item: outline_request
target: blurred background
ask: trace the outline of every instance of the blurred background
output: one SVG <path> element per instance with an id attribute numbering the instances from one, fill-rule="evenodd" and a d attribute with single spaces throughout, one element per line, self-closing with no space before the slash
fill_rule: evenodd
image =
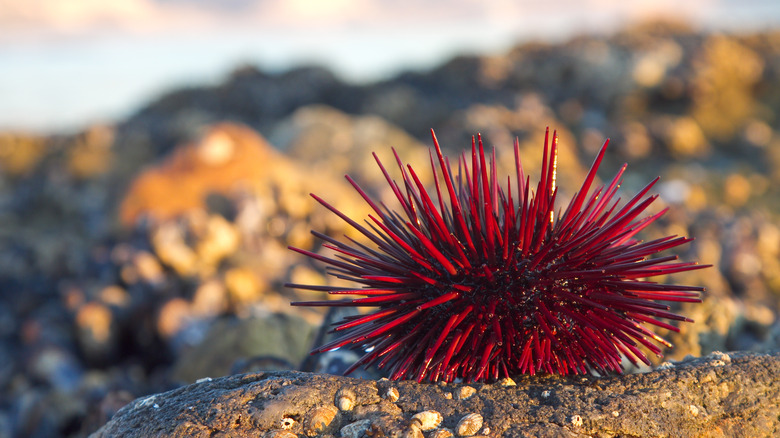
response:
<path id="1" fill-rule="evenodd" d="M 303 362 L 324 319 L 321 311 L 290 307 L 288 302 L 323 298 L 282 287 L 285 282 L 326 284 L 323 268 L 285 249 L 290 245 L 319 251 L 310 228 L 338 237 L 349 232 L 340 220 L 316 205 L 307 194 L 315 191 L 355 218 L 364 217 L 367 208 L 342 179 L 348 172 L 375 197 L 390 199 L 370 152 L 389 162 L 391 146 L 425 175 L 431 127 L 452 156 L 470 145 L 471 136 L 480 131 L 501 159 L 519 138 L 526 171 L 537 177 L 545 126 L 558 130 L 561 138 L 560 185 L 564 198 L 577 188 L 604 139 L 612 142 L 599 176 L 608 180 L 624 161 L 630 163 L 623 189 L 627 197 L 660 174 L 654 211 L 671 210 L 644 234 L 646 239 L 673 234 L 697 238 L 679 252 L 682 259 L 715 265 L 711 269 L 675 275 L 662 281 L 706 286 L 703 303 L 673 307 L 696 321 L 677 332 L 657 331 L 676 345 L 654 363 L 717 351 L 778 349 L 780 339 L 780 145 L 780 6 L 772 0 L 613 1 L 597 0 L 529 2 L 339 0 L 327 3 L 272 0 L 122 0 L 114 1 L 0 0 L 0 437 L 87 436 L 132 399 L 209 377 L 260 369 L 301 369 L 333 373 L 352 359 L 347 352 Z"/>

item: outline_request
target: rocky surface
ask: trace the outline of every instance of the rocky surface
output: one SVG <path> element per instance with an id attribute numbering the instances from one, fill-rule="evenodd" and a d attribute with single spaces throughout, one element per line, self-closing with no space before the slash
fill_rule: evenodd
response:
<path id="1" fill-rule="evenodd" d="M 673 309 L 697 321 L 682 326 L 680 333 L 660 333 L 676 345 L 663 353 L 671 360 L 729 350 L 769 351 L 780 348 L 780 136 L 780 32 L 719 36 L 697 33 L 681 24 L 647 23 L 610 36 L 584 36 L 556 44 L 524 43 L 501 55 L 460 57 L 427 72 L 407 72 L 381 83 L 350 85 L 321 68 L 303 68 L 271 75 L 256 67 L 240 68 L 220 85 L 176 90 L 159 97 L 128 119 L 52 136 L 15 132 L 0 133 L 0 436 L 81 437 L 95 431 L 129 400 L 178 387 L 204 377 L 262 369 L 339 372 L 355 355 L 345 350 L 329 357 L 304 357 L 324 316 L 316 310 L 290 307 L 288 302 L 323 298 L 286 289 L 283 283 L 329 283 L 321 268 L 285 249 L 289 245 L 320 251 L 310 228 L 340 237 L 345 231 L 343 223 L 308 197 L 310 191 L 321 195 L 355 218 L 363 218 L 366 208 L 342 177 L 347 172 L 371 194 L 385 198 L 386 188 L 370 154 L 375 151 L 392 170 L 392 146 L 425 177 L 432 127 L 444 148 L 454 155 L 470 146 L 471 136 L 480 131 L 502 162 L 510 163 L 512 140 L 519 138 L 526 170 L 535 175 L 545 125 L 558 129 L 561 138 L 560 197 L 570 196 L 605 137 L 613 138 L 599 176 L 608 179 L 624 161 L 630 162 L 623 188 L 630 194 L 660 174 L 658 207 L 671 210 L 643 235 L 647 239 L 674 234 L 697 238 L 678 255 L 715 266 L 711 269 L 678 275 L 673 281 L 707 286 L 704 302 Z"/>
<path id="2" fill-rule="evenodd" d="M 731 436 L 774 437 L 780 433 L 780 353 L 770 354 L 720 353 L 667 365 L 648 373 L 606 378 L 588 377 L 565 378 L 552 376 L 526 377 L 490 384 L 419 384 L 412 382 L 374 381 L 296 372 L 262 372 L 205 380 L 185 387 L 135 400 L 119 411 L 111 421 L 91 436 L 95 438 L 166 436 L 174 437 L 227 436 L 239 437 L 298 436 L 386 437 L 403 436 L 435 436 L 442 428 L 458 433 L 458 423 L 468 414 L 480 414 L 482 425 L 472 429 L 470 434 L 497 437 L 666 437 Z M 313 426 L 314 419 L 321 419 L 325 408 L 332 409 L 330 419 L 319 428 Z M 422 423 L 423 415 L 433 417 L 428 423 Z M 441 418 L 429 413 L 418 415 L 426 411 L 437 411 Z M 468 385 L 476 391 L 463 391 Z"/>

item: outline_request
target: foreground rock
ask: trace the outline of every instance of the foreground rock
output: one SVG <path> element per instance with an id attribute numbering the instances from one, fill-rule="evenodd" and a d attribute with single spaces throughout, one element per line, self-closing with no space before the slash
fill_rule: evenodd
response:
<path id="1" fill-rule="evenodd" d="M 599 378 L 521 377 L 515 383 L 506 381 L 493 384 L 419 384 L 412 382 L 373 381 L 295 372 L 276 372 L 245 374 L 205 381 L 164 393 L 136 400 L 125 407 L 92 437 L 205 436 L 257 437 L 262 436 L 423 436 L 421 429 L 429 436 L 448 436 L 443 430 L 464 434 L 514 437 L 527 436 L 594 436 L 609 437 L 778 436 L 780 429 L 780 352 L 766 354 L 746 353 L 718 353 L 665 366 L 651 373 Z M 470 414 L 471 426 L 470 433 L 460 420 Z M 429 412 L 413 417 L 423 411 L 436 411 L 442 416 L 441 424 L 436 425 L 437 414 Z"/>

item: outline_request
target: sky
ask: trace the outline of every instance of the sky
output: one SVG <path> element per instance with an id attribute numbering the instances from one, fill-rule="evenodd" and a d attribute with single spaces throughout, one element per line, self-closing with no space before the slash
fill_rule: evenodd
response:
<path id="1" fill-rule="evenodd" d="M 427 0 L 221 0 L 0 0 L 0 128 L 50 133 L 75 131 L 89 124 L 120 120 L 161 94 L 176 87 L 217 84 L 239 65 L 251 64 L 268 71 L 282 71 L 300 65 L 323 65 L 347 81 L 362 83 L 384 79 L 406 69 L 423 70 L 431 68 L 458 54 L 500 54 L 519 42 L 531 40 L 560 41 L 581 33 L 608 33 L 650 17 L 672 17 L 682 19 L 701 29 L 750 30 L 780 27 L 780 2 L 773 0 L 521 0 Z"/>

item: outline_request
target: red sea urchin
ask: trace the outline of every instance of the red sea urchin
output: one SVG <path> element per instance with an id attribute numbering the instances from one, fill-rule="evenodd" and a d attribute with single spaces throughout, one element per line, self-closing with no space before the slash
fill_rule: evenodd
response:
<path id="1" fill-rule="evenodd" d="M 389 371 L 391 379 L 484 381 L 521 373 L 574 373 L 622 371 L 622 355 L 634 363 L 650 363 L 638 344 L 660 356 L 661 349 L 650 340 L 670 347 L 669 343 L 645 327 L 645 323 L 677 331 L 676 327 L 656 319 L 692 321 L 669 311 L 669 307 L 656 301 L 699 302 L 700 287 L 654 283 L 646 278 L 706 267 L 692 263 L 674 262 L 676 255 L 647 259 L 654 254 L 690 242 L 690 238 L 670 236 L 643 243 L 633 236 L 665 213 L 638 218 L 658 196 L 645 197 L 658 177 L 620 208 L 615 198 L 626 164 L 607 186 L 589 193 L 609 141 L 602 147 L 583 184 L 563 213 L 555 214 L 557 153 L 557 135 L 549 142 L 549 129 L 545 137 L 541 177 L 534 193 L 530 188 L 530 178 L 525 178 L 515 141 L 516 181 L 499 188 L 494 151 L 489 161 L 485 157 L 481 137 L 472 140 L 470 167 L 466 155 L 460 159 L 456 178 L 432 131 L 440 175 L 431 156 L 436 192 L 435 198 L 427 192 L 414 170 L 394 153 L 404 181 L 400 187 L 373 154 L 403 210 L 402 215 L 373 200 L 351 177 L 346 177 L 374 211 L 362 226 L 316 195 L 311 196 L 373 242 L 373 247 L 348 238 L 349 244 L 312 230 L 335 255 L 331 257 L 296 248 L 291 249 L 327 264 L 331 275 L 363 285 L 356 288 L 287 284 L 294 288 L 328 292 L 334 295 L 359 295 L 363 298 L 292 303 L 309 306 L 377 306 L 376 312 L 346 318 L 334 328 L 343 335 L 312 352 L 323 352 L 347 346 L 367 352 L 347 372 L 370 364 Z M 441 176 L 448 200 L 442 195 Z"/>

